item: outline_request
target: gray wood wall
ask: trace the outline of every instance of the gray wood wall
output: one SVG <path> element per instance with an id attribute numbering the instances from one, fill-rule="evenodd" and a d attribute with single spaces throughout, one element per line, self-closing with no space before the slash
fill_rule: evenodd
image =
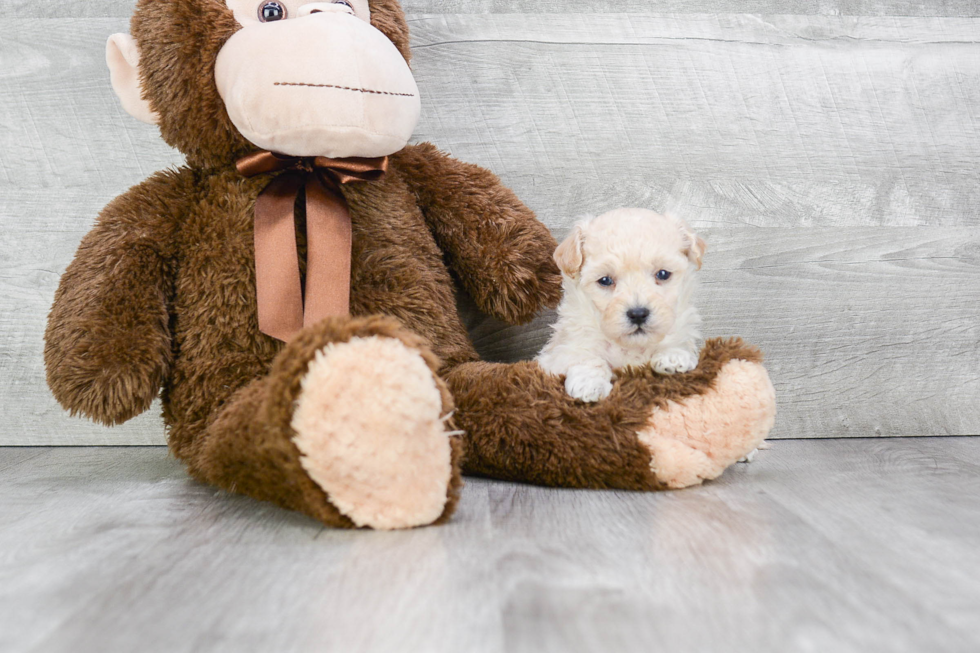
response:
<path id="1" fill-rule="evenodd" d="M 671 211 L 689 220 L 710 243 L 699 300 L 709 336 L 739 334 L 765 348 L 780 407 L 775 438 L 977 434 L 980 427 L 980 3 L 963 1 L 865 0 L 619 0 L 404 0 L 413 32 L 416 73 L 425 103 L 417 137 L 497 172 L 560 238 L 576 218 L 627 204 Z M 0 246 L 0 445 L 163 443 L 162 426 L 154 413 L 112 430 L 64 416 L 43 385 L 41 332 L 58 278 L 102 205 L 153 171 L 182 161 L 154 132 L 125 115 L 112 95 L 102 58 L 107 35 L 127 29 L 132 0 L 37 2 L 0 0 Z M 549 315 L 527 328 L 510 328 L 471 314 L 471 329 L 484 356 L 502 361 L 529 357 L 545 342 Z"/>

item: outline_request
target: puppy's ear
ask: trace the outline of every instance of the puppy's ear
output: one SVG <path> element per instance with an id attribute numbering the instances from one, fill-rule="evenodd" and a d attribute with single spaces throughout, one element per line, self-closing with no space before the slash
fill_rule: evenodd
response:
<path id="1" fill-rule="evenodd" d="M 685 247 L 684 252 L 690 262 L 694 263 L 699 271 L 702 266 L 702 260 L 707 248 L 705 241 L 691 230 L 689 226 L 681 219 L 674 217 L 680 228 Z"/>
<path id="2" fill-rule="evenodd" d="M 690 261 L 695 264 L 698 270 L 700 270 L 702 266 L 702 260 L 707 248 L 706 243 L 702 238 L 691 232 L 692 243 L 687 251 L 687 255 Z"/>
<path id="3" fill-rule="evenodd" d="M 566 275 L 573 278 L 577 276 L 584 263 L 584 257 L 583 246 L 584 242 L 583 231 L 580 225 L 576 225 L 573 230 L 557 248 L 554 254 L 554 259 L 561 271 Z"/>

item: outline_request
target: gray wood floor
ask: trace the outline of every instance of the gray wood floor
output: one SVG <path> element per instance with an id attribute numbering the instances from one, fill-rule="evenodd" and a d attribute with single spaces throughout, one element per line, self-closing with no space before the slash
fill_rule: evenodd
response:
<path id="1" fill-rule="evenodd" d="M 706 487 L 664 494 L 564 491 L 469 479 L 458 516 L 447 526 L 395 533 L 328 531 L 306 518 L 194 483 L 162 448 L 0 448 L 0 652 L 168 651 L 512 652 L 589 651 L 835 651 L 980 651 L 980 437 L 778 441 L 749 465 L 740 465 Z"/>
<path id="2" fill-rule="evenodd" d="M 968 0 L 618 0 L 404 0 L 413 36 L 415 71 L 425 103 L 416 139 L 432 141 L 460 158 L 492 168 L 561 237 L 578 216 L 628 204 L 673 211 L 689 220 L 710 241 L 700 302 L 708 336 L 740 334 L 764 348 L 781 407 L 773 438 L 980 434 L 980 144 L 980 2 Z M 98 212 L 108 201 L 155 170 L 181 162 L 152 129 L 125 116 L 111 92 L 103 57 L 106 36 L 126 29 L 135 0 L 35 2 L 0 0 L 5 17 L 0 39 L 0 269 L 0 444 L 161 444 L 164 432 L 155 413 L 113 431 L 66 417 L 44 388 L 41 335 L 57 279 Z M 469 322 L 481 353 L 499 361 L 529 357 L 543 344 L 551 315 L 518 330 L 472 314 Z"/>

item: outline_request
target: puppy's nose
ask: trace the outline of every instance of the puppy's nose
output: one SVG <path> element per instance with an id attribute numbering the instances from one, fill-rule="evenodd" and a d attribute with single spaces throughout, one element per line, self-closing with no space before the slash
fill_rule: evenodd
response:
<path id="1" fill-rule="evenodd" d="M 626 315 L 630 321 L 632 323 L 637 326 L 644 324 L 650 316 L 650 310 L 645 307 L 634 307 L 627 310 Z"/>

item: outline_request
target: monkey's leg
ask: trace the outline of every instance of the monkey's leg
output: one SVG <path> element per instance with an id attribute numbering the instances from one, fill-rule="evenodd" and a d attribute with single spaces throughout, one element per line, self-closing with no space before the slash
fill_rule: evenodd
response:
<path id="1" fill-rule="evenodd" d="M 466 473 L 552 486 L 644 490 L 687 487 L 718 476 L 729 466 L 759 445 L 772 427 L 775 411 L 774 391 L 756 350 L 735 341 L 713 341 L 706 344 L 698 369 L 684 375 L 662 376 L 647 370 L 632 372 L 618 380 L 610 397 L 592 404 L 571 399 L 564 391 L 562 378 L 546 375 L 535 363 L 497 364 L 479 362 L 461 364 L 446 375 L 457 406 L 456 421 L 465 434 L 466 452 L 463 466 Z"/>
<path id="2" fill-rule="evenodd" d="M 387 529 L 419 526 L 446 520 L 453 511 L 460 487 L 458 438 L 452 436 L 449 417 L 453 404 L 443 382 L 434 374 L 439 363 L 418 338 L 387 318 L 338 318 L 325 321 L 300 333 L 277 356 L 268 375 L 241 389 L 226 402 L 185 456 L 193 476 L 219 487 L 305 513 L 331 526 Z"/>

